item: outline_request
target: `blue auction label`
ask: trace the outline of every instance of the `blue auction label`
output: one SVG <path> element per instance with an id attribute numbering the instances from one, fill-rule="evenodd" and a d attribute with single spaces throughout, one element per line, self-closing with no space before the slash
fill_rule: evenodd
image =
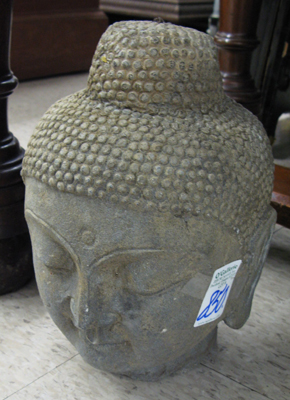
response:
<path id="1" fill-rule="evenodd" d="M 197 327 L 211 322 L 215 320 L 221 316 L 224 310 L 234 279 L 239 268 L 243 260 L 237 260 L 226 265 L 220 268 L 215 271 L 213 277 L 203 300 L 196 320 L 194 326 Z"/>

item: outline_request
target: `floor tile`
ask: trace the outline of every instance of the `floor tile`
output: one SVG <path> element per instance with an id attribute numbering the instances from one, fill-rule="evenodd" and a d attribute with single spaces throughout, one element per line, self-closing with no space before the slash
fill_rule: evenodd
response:
<path id="1" fill-rule="evenodd" d="M 77 352 L 53 323 L 45 310 L 41 301 L 34 281 L 20 291 L 0 297 L 0 389 L 0 399 L 4 398 L 18 390 L 75 355 Z"/>
<path id="2" fill-rule="evenodd" d="M 275 224 L 274 233 L 274 234 L 280 230 L 283 229 L 283 226 L 279 225 L 280 224 Z"/>
<path id="3" fill-rule="evenodd" d="M 275 141 L 272 148 L 273 150 L 273 154 L 275 158 L 275 164 L 283 166 L 290 169 L 290 113 L 285 113 L 280 116 L 277 125 L 275 135 Z"/>
<path id="4" fill-rule="evenodd" d="M 90 399 L 103 400 L 208 400 L 212 399 L 235 400 L 266 400 L 267 398 L 255 392 L 212 370 L 201 366 L 189 371 L 183 372 L 158 382 L 151 383 L 134 381 L 129 379 L 121 378 L 102 372 L 96 370 L 83 362 L 79 355 L 72 359 L 19 392 L 9 397 L 8 400 L 54 400 L 60 398 L 63 400 L 86 400 Z"/>
<path id="5" fill-rule="evenodd" d="M 290 229 L 282 227 L 282 229 L 278 230 L 273 236 L 271 243 L 271 247 L 267 259 L 267 263 L 276 267 L 279 268 L 283 265 L 286 269 L 290 268 Z"/>
<path id="6" fill-rule="evenodd" d="M 53 103 L 62 98 L 86 87 L 88 73 L 80 73 L 82 74 L 77 74 L 50 78 L 30 81 L 20 83 L 13 93 L 9 98 L 8 107 L 9 105 L 9 126 L 10 130 L 16 137 L 19 140 L 21 147 L 26 148 L 29 139 L 35 127 L 42 116 Z"/>

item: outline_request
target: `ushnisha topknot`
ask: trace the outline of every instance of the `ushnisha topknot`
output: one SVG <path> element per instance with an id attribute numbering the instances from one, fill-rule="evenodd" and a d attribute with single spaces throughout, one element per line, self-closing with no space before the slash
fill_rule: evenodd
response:
<path id="1" fill-rule="evenodd" d="M 212 109 L 218 111 L 225 109 L 223 101 L 225 97 L 222 87 L 221 77 L 217 61 L 217 51 L 211 37 L 192 29 L 182 27 L 167 23 L 145 22 L 123 22 L 112 25 L 101 38 L 91 66 L 88 88 L 91 98 L 107 101 L 121 108 L 129 108 L 135 111 L 145 111 L 154 114 L 164 107 L 176 110 L 199 110 L 204 113 Z"/>
<path id="2" fill-rule="evenodd" d="M 56 103 L 47 111 L 37 126 L 28 146 L 23 163 L 22 177 L 33 177 L 58 190 L 78 195 L 95 197 L 127 206 L 140 211 L 153 210 L 169 212 L 178 217 L 200 216 L 219 220 L 228 228 L 234 230 L 242 242 L 249 237 L 262 214 L 268 209 L 271 197 L 273 177 L 273 163 L 269 142 L 260 122 L 252 114 L 223 94 L 215 46 L 210 36 L 191 29 L 177 26 L 169 23 L 127 21 L 116 23 L 109 27 L 102 37 L 94 55 L 87 88 Z"/>

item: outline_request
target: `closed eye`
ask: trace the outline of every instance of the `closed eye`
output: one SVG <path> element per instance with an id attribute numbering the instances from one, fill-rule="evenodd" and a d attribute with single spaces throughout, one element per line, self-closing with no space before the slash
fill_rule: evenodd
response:
<path id="1" fill-rule="evenodd" d="M 35 248 L 35 252 L 38 256 L 41 263 L 52 273 L 59 273 L 70 272 L 74 270 L 75 266 L 79 266 L 79 261 L 77 256 L 71 247 L 63 237 L 53 228 L 46 222 L 32 212 L 31 210 L 27 209 L 25 214 L 27 219 L 31 219 L 32 223 L 31 226 L 35 226 L 37 236 L 43 234 L 42 245 Z"/>
<path id="2" fill-rule="evenodd" d="M 145 291 L 136 290 L 131 288 L 126 288 L 126 291 L 132 294 L 143 296 L 156 296 L 164 293 L 171 290 L 172 289 L 177 287 L 180 286 L 180 287 L 186 283 L 187 283 L 190 278 L 188 278 L 172 283 L 165 287 L 161 289 L 154 291 L 147 290 Z"/>
<path id="3" fill-rule="evenodd" d="M 164 250 L 160 249 L 151 249 L 143 248 L 137 249 L 139 248 L 135 249 L 131 249 L 117 250 L 105 255 L 96 261 L 93 261 L 90 267 L 94 267 L 95 268 L 99 267 L 104 264 L 104 265 L 108 265 L 110 263 L 116 263 L 120 262 L 121 258 L 128 262 L 128 258 L 132 260 L 133 260 L 141 256 L 148 255 L 156 253 L 164 252 Z"/>
<path id="4" fill-rule="evenodd" d="M 62 264 L 62 266 L 56 265 L 50 265 L 49 263 L 43 262 L 43 263 L 47 269 L 54 273 L 66 273 L 74 271 L 72 267 L 65 266 L 65 268 Z"/>
<path id="5" fill-rule="evenodd" d="M 36 254 L 39 258 L 40 262 L 52 273 L 65 273 L 74 272 L 75 268 L 73 261 L 70 255 L 66 250 L 66 249 L 61 246 L 53 240 L 47 236 L 45 236 L 42 241 L 45 245 L 38 250 L 36 247 Z"/>

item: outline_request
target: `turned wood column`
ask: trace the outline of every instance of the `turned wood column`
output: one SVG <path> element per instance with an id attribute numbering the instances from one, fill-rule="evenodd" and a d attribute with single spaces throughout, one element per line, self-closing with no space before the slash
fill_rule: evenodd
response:
<path id="1" fill-rule="evenodd" d="M 260 117 L 262 101 L 260 93 L 256 88 L 253 80 L 250 74 L 250 69 L 251 55 L 253 51 L 259 43 L 256 37 L 256 30 L 261 4 L 261 0 L 220 0 L 220 13 L 219 30 L 215 37 L 215 41 L 219 49 L 219 60 L 223 83 L 224 90 L 228 96 L 240 103 L 256 115 Z"/>
<path id="2" fill-rule="evenodd" d="M 0 294 L 15 290 L 24 284 L 32 275 L 32 266 L 30 241 L 24 216 L 24 186 L 20 174 L 24 150 L 19 146 L 19 142 L 9 131 L 8 126 L 7 107 L 8 97 L 13 91 L 17 85 L 17 79 L 10 70 L 9 62 L 10 36 L 12 9 L 12 0 L 0 0 Z"/>

